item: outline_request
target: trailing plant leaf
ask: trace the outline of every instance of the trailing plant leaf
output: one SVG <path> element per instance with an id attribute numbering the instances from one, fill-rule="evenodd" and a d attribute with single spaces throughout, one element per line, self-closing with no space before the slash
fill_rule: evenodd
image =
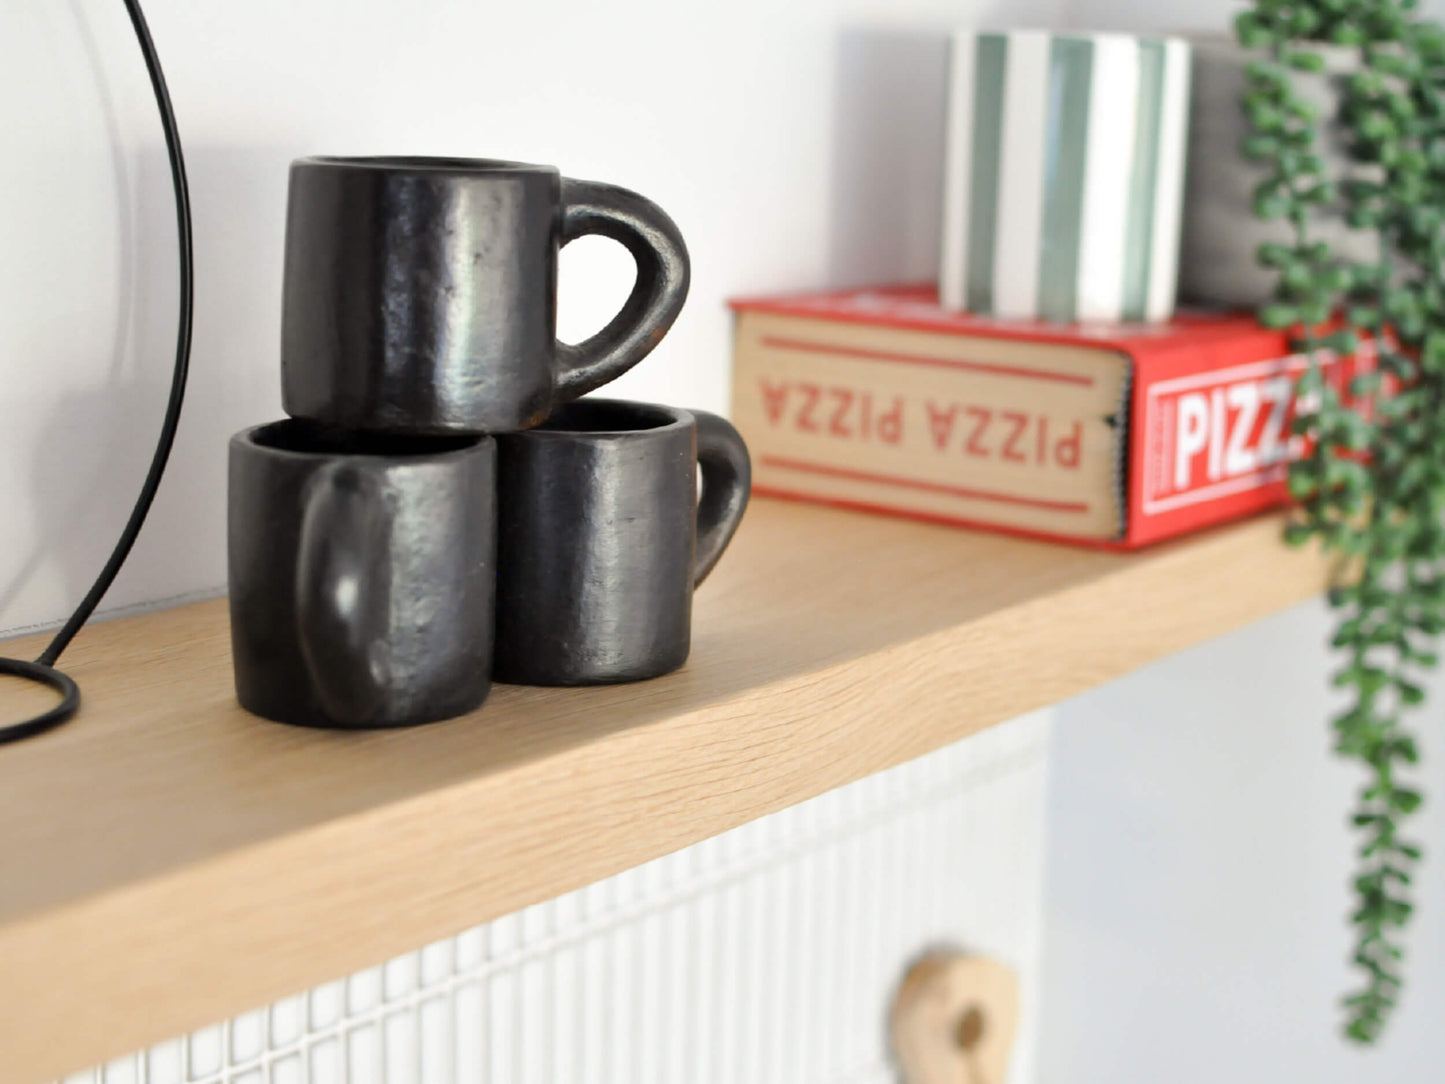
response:
<path id="1" fill-rule="evenodd" d="M 1399 934 L 1414 912 L 1407 891 L 1421 849 L 1399 833 L 1424 798 L 1401 777 L 1418 759 L 1417 743 L 1402 721 L 1426 697 L 1420 675 L 1439 664 L 1431 645 L 1445 625 L 1445 216 L 1445 29 L 1416 17 L 1414 0 L 1257 0 L 1235 20 L 1239 42 L 1262 53 L 1251 65 L 1242 108 L 1254 128 L 1241 151 L 1270 170 L 1256 193 L 1256 214 L 1292 224 L 1293 240 L 1261 248 L 1259 262 L 1280 272 L 1277 298 L 1259 310 L 1265 326 L 1296 329 L 1297 345 L 1312 361 L 1296 387 L 1300 405 L 1291 430 L 1310 441 L 1290 468 L 1288 487 L 1296 508 L 1284 536 L 1292 545 L 1314 541 L 1345 560 L 1327 599 L 1339 616 L 1332 644 L 1345 658 L 1333 680 L 1351 700 L 1333 721 L 1336 752 L 1359 761 L 1368 776 L 1350 822 L 1360 834 L 1352 958 L 1364 985 L 1343 1000 L 1345 1036 L 1366 1045 L 1378 1040 L 1399 998 L 1404 950 Z M 1341 81 L 1341 115 L 1360 176 L 1329 178 L 1316 150 L 1316 112 L 1294 88 L 1295 72 L 1318 72 L 1325 64 L 1309 46 L 1320 41 L 1356 48 L 1359 69 Z M 1348 224 L 1377 233 L 1384 256 L 1378 264 L 1346 264 L 1310 236 L 1312 228 L 1332 207 L 1338 188 Z M 1320 365 L 1327 352 L 1348 355 L 1362 343 L 1376 355 L 1377 371 L 1356 375 L 1345 398 L 1323 379 Z M 1316 326 L 1342 312 L 1346 327 L 1322 336 Z"/>

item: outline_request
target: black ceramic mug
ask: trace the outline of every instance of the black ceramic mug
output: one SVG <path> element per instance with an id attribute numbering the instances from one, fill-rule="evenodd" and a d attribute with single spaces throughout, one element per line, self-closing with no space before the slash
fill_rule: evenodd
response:
<path id="1" fill-rule="evenodd" d="M 229 582 L 234 671 L 239 702 L 252 713 L 283 722 L 328 727 L 384 727 L 426 722 L 466 713 L 481 704 L 489 691 L 495 575 L 495 442 L 489 437 L 428 438 L 372 436 L 326 430 L 298 419 L 246 429 L 231 439 L 229 462 Z"/>
<path id="2" fill-rule="evenodd" d="M 690 267 L 684 242 L 672 220 L 656 205 L 625 188 L 564 178 L 553 167 L 485 160 L 433 158 L 305 158 L 292 162 L 287 220 L 282 325 L 283 402 L 287 413 L 344 428 L 417 433 L 498 432 L 526 429 L 558 405 L 616 378 L 650 352 L 670 328 L 686 298 Z M 622 242 L 638 265 L 635 285 L 621 310 L 600 332 L 574 347 L 555 338 L 557 257 L 560 246 L 590 233 Z"/>
<path id="3" fill-rule="evenodd" d="M 730 423 L 710 413 L 625 401 L 587 399 L 559 407 L 538 429 L 498 436 L 498 579 L 495 678 L 503 682 L 537 685 L 581 685 L 637 680 L 665 674 L 684 664 L 689 653 L 693 589 L 711 570 L 735 533 L 750 492 L 750 462 L 744 441 Z"/>

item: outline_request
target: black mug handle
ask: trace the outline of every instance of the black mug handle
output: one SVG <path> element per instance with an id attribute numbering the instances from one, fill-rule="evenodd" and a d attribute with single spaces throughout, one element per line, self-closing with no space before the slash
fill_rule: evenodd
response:
<path id="1" fill-rule="evenodd" d="M 701 474 L 701 489 L 696 515 L 697 533 L 694 586 L 701 584 L 716 564 L 734 535 L 748 503 L 751 486 L 751 463 L 746 445 L 738 431 L 726 420 L 709 412 L 693 410 L 696 421 L 697 459 Z"/>
<path id="2" fill-rule="evenodd" d="M 637 270 L 635 284 L 623 307 L 602 330 L 578 345 L 556 343 L 558 370 L 555 383 L 558 401 L 572 400 L 613 380 L 646 356 L 666 334 L 686 301 L 690 278 L 690 263 L 685 243 L 674 222 L 660 207 L 634 192 L 610 184 L 562 179 L 561 245 L 586 235 L 597 234 L 621 243 L 633 255 Z"/>
<path id="3" fill-rule="evenodd" d="M 323 709 L 338 722 L 363 726 L 384 711 L 392 664 L 386 649 L 387 637 L 390 559 L 385 559 L 391 541 L 390 512 L 381 482 L 373 475 L 350 464 L 332 463 L 320 469 L 306 486 L 296 567 L 297 633 L 301 651 Z"/>

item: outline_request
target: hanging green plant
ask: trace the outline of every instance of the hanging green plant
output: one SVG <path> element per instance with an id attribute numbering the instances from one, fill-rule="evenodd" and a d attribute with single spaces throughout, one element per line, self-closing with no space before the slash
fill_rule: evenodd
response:
<path id="1" fill-rule="evenodd" d="M 1438 665 L 1433 643 L 1445 625 L 1445 213 L 1445 34 L 1438 25 L 1415 17 L 1413 0 L 1257 0 L 1235 23 L 1239 43 L 1261 53 L 1251 64 L 1244 105 L 1252 130 L 1241 151 L 1269 171 L 1256 193 L 1255 214 L 1291 225 L 1292 241 L 1262 246 L 1258 259 L 1279 272 L 1276 298 L 1259 311 L 1263 324 L 1290 329 L 1314 362 L 1301 379 L 1295 432 L 1309 441 L 1288 475 L 1295 510 L 1285 534 L 1294 543 L 1316 542 L 1340 559 L 1329 600 L 1338 617 L 1333 642 L 1345 661 L 1333 680 L 1349 695 L 1347 705 L 1333 721 L 1337 752 L 1362 763 L 1368 774 L 1352 818 L 1361 840 L 1355 886 L 1355 962 L 1364 986 L 1345 997 L 1345 1035 L 1362 1044 L 1378 1040 L 1402 986 L 1403 931 L 1411 915 L 1411 877 L 1422 851 L 1402 834 L 1402 824 L 1421 804 L 1421 793 L 1406 782 L 1418 751 L 1405 717 L 1424 698 L 1421 675 Z M 1350 70 L 1338 77 L 1339 116 L 1322 118 L 1297 92 L 1301 75 L 1324 69 L 1320 43 L 1350 48 Z M 1378 234 L 1380 258 L 1372 264 L 1341 260 L 1311 234 L 1324 215 L 1343 213 L 1352 227 Z M 1322 358 L 1354 352 L 1362 343 L 1377 355 L 1377 369 L 1356 376 L 1343 394 L 1323 377 Z M 1340 123 L 1349 154 L 1344 176 L 1330 177 L 1320 147 L 1322 124 Z"/>

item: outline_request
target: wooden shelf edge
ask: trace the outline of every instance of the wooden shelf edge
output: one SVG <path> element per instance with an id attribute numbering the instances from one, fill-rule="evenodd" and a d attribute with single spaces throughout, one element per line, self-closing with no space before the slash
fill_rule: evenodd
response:
<path id="1" fill-rule="evenodd" d="M 627 726 L 579 737 L 546 753 L 253 842 L 0 923 L 5 979 L 0 1005 L 0 1080 L 30 1084 L 232 1015 L 599 879 L 947 744 L 989 726 L 1087 690 L 1150 661 L 1306 599 L 1324 583 L 1323 562 L 1278 545 L 1279 521 L 1267 517 L 1121 559 L 980 536 L 985 552 L 1054 553 L 1080 570 L 1067 581 L 854 656 L 778 676 Z M 925 545 L 946 544 L 933 528 L 905 525 Z M 777 515 L 792 522 L 847 514 L 818 511 Z"/>

